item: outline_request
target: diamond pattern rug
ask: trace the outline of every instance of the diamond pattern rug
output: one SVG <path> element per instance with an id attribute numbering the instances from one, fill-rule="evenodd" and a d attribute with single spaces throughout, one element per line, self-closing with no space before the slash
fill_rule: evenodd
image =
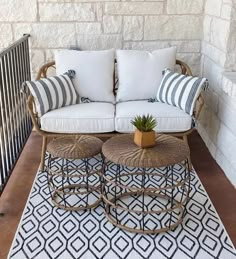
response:
<path id="1" fill-rule="evenodd" d="M 228 259 L 236 259 L 236 251 L 220 219 L 198 177 L 195 171 L 191 171 L 191 185 L 190 200 L 187 205 L 187 212 L 182 224 L 178 226 L 175 230 L 164 233 L 152 235 L 148 235 L 136 234 L 124 231 L 112 225 L 106 218 L 103 212 L 103 206 L 101 205 L 94 209 L 86 211 L 65 211 L 53 206 L 50 199 L 50 193 L 47 182 L 47 173 L 38 171 L 37 175 L 30 194 L 11 248 L 8 258 L 15 259 L 79 259 L 77 258 L 90 259 L 100 258 L 107 259 L 139 259 L 143 258 L 158 259 L 166 258 L 183 259 L 188 258 L 209 259 L 213 258 Z M 100 168 L 100 157 L 91 158 L 89 163 L 92 168 Z M 157 177 L 148 179 L 150 186 L 162 184 L 162 178 Z M 181 175 L 181 168 L 176 166 L 174 170 L 174 176 L 177 180 Z M 115 174 L 115 165 L 109 162 L 108 169 L 111 174 Z M 153 225 L 158 224 L 158 219 L 154 217 L 147 220 Z M 127 172 L 134 172 L 135 168 L 123 168 Z M 99 180 L 95 178 L 90 178 L 89 181 L 96 184 Z M 59 160 L 54 163 L 55 168 L 60 168 L 60 162 Z M 134 186 L 139 180 L 133 177 Z M 82 162 L 78 160 L 73 162 L 78 165 Z M 122 181 L 131 181 L 127 178 Z M 162 169 L 158 169 L 159 174 Z M 150 169 L 154 173 L 154 169 Z"/>

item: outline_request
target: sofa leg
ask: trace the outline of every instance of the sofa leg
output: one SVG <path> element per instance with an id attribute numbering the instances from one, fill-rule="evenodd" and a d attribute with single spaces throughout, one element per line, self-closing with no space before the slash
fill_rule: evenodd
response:
<path id="1" fill-rule="evenodd" d="M 42 145 L 41 158 L 40 170 L 42 171 L 44 170 L 45 158 L 46 151 L 47 145 L 47 137 L 45 136 L 43 136 L 43 141 Z"/>
<path id="2" fill-rule="evenodd" d="M 183 135 L 183 140 L 188 146 L 188 135 Z M 192 169 L 191 156 L 188 158 L 189 162 L 188 160 L 189 164 L 189 168 Z"/>
<path id="3" fill-rule="evenodd" d="M 186 144 L 188 145 L 188 136 L 187 135 L 183 135 L 183 139 Z"/>

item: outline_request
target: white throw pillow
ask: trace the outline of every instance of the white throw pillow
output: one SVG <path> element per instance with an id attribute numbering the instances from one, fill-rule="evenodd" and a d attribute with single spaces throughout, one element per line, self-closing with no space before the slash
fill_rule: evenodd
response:
<path id="1" fill-rule="evenodd" d="M 76 90 L 80 97 L 88 98 L 92 101 L 108 102 L 115 103 L 115 97 L 113 93 L 113 84 L 114 62 L 114 50 L 94 51 L 87 51 L 65 50 L 58 51 L 55 55 L 56 69 L 57 74 L 62 74 L 69 70 L 74 70 L 76 73 L 73 79 L 74 86 Z"/>
<path id="2" fill-rule="evenodd" d="M 132 50 L 117 50 L 117 57 L 118 73 L 119 83 L 116 100 L 118 102 L 133 100 L 140 100 L 144 99 L 155 98 L 157 91 L 162 79 L 162 72 L 165 68 L 174 69 L 176 61 L 176 47 L 169 47 L 171 48 L 160 49 L 152 52 Z"/>

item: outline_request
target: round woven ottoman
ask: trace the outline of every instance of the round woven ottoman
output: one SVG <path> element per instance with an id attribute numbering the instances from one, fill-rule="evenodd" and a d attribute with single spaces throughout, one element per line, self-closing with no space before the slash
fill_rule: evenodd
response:
<path id="1" fill-rule="evenodd" d="M 70 136 L 54 138 L 47 146 L 48 158 L 48 162 L 46 168 L 49 187 L 51 191 L 51 196 L 53 204 L 58 207 L 67 210 L 80 210 L 89 209 L 98 205 L 101 200 L 101 175 L 102 163 L 101 150 L 103 142 L 98 138 L 91 136 L 82 135 L 80 136 Z"/>
<path id="2" fill-rule="evenodd" d="M 110 139 L 104 143 L 102 150 L 105 160 L 103 175 L 104 182 L 103 197 L 105 204 L 105 213 L 109 221 L 113 224 L 125 230 L 133 232 L 149 234 L 157 233 L 167 231 L 176 227 L 182 222 L 186 204 L 189 196 L 190 172 L 190 168 L 189 161 L 190 153 L 188 145 L 181 140 L 168 135 L 156 135 L 156 145 L 151 148 L 143 149 L 134 144 L 134 134 L 124 134 Z"/>

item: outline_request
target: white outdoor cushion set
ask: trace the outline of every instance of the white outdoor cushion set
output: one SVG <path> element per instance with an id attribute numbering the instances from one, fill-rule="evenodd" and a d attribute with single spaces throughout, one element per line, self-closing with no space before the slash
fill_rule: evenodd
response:
<path id="1" fill-rule="evenodd" d="M 104 133 L 113 132 L 128 133 L 133 132 L 134 128 L 130 122 L 136 115 L 151 114 L 156 118 L 158 123 L 155 131 L 165 133 L 186 132 L 192 128 L 192 116 L 195 103 L 206 80 L 202 78 L 187 76 L 174 72 L 176 61 L 176 47 L 161 49 L 152 52 L 131 50 L 80 51 L 72 50 L 61 50 L 55 54 L 56 72 L 57 76 L 32 82 L 26 82 L 34 99 L 36 112 L 40 122 L 40 129 L 46 132 L 72 134 Z M 115 56 L 117 61 L 117 76 L 118 80 L 116 93 L 114 93 L 114 86 Z"/>

